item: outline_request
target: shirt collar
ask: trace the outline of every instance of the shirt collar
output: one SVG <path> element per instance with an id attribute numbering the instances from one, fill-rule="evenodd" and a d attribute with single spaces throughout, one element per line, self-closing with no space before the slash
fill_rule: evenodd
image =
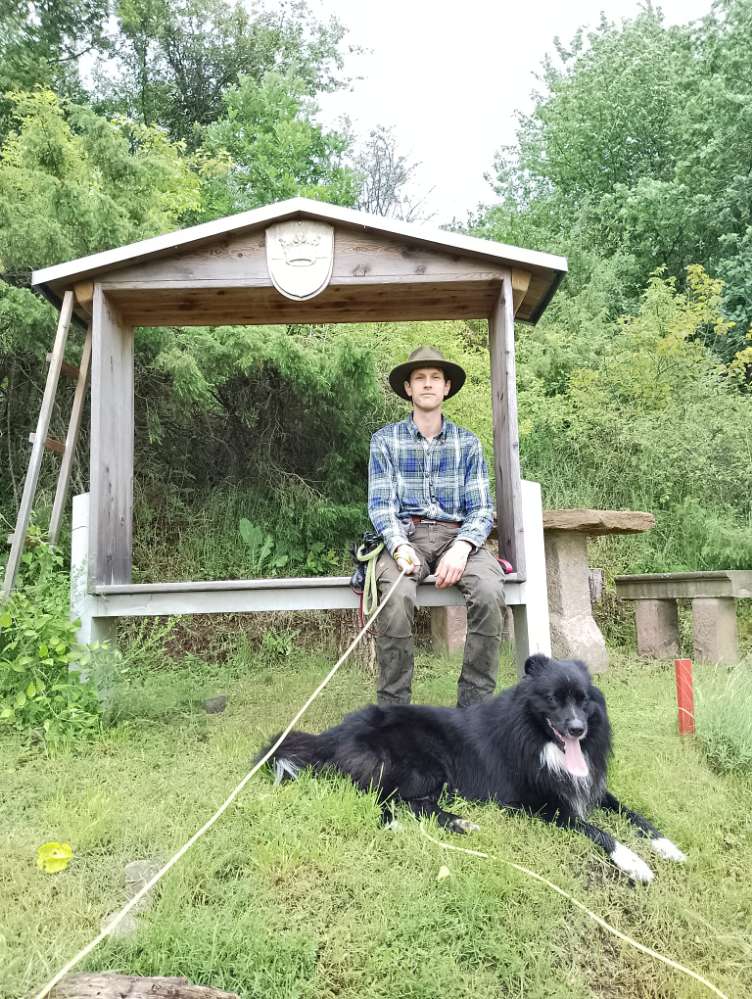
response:
<path id="1" fill-rule="evenodd" d="M 411 413 L 408 417 L 405 422 L 410 433 L 413 439 L 425 439 L 416 424 Z M 447 432 L 453 425 L 442 413 L 442 424 L 440 432 L 432 440 L 440 440 L 445 439 Z"/>

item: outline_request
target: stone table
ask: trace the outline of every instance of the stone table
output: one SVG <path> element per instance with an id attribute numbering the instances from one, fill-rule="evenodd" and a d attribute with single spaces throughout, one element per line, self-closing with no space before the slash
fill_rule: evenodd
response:
<path id="1" fill-rule="evenodd" d="M 645 512 L 580 509 L 555 509 L 543 512 L 544 537 L 547 569 L 547 585 L 553 654 L 559 658 L 580 658 L 595 672 L 606 670 L 608 663 L 605 642 L 592 614 L 587 548 L 587 536 L 643 533 L 655 525 L 654 515 Z M 466 614 L 464 606 L 431 608 L 433 649 L 441 653 L 461 651 L 466 635 Z M 511 620 L 505 621 L 505 637 L 509 637 Z M 489 537 L 496 537 L 494 528 Z"/>
<path id="2" fill-rule="evenodd" d="M 605 641 L 592 615 L 587 552 L 587 537 L 592 536 L 643 533 L 655 525 L 655 517 L 647 512 L 582 509 L 557 509 L 544 511 L 543 518 L 547 576 L 547 586 L 553 655 L 558 658 L 576 658 L 584 660 L 594 673 L 607 669 L 608 663 Z"/>

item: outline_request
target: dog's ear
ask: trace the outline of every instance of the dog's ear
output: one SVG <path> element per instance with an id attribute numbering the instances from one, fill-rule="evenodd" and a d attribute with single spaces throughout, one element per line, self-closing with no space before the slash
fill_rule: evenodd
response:
<path id="1" fill-rule="evenodd" d="M 551 661 L 548 657 L 542 654 L 536 654 L 529 657 L 526 661 L 524 667 L 524 671 L 526 675 L 533 676 L 539 674 Z"/>

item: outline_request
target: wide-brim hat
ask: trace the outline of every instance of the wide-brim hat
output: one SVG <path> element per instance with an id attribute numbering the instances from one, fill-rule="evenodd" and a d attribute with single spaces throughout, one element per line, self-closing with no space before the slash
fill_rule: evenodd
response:
<path id="1" fill-rule="evenodd" d="M 389 375 L 389 383 L 394 392 L 406 401 L 411 401 L 404 388 L 404 383 L 409 380 L 411 373 L 415 370 L 421 368 L 439 368 L 443 370 L 446 377 L 450 382 L 450 389 L 446 398 L 452 397 L 462 388 L 466 379 L 466 373 L 461 366 L 453 362 L 446 360 L 438 349 L 428 346 L 421 346 L 411 353 L 407 361 L 394 367 Z"/>

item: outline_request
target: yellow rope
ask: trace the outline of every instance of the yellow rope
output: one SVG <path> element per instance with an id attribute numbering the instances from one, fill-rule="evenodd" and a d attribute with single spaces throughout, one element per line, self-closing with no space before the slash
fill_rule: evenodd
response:
<path id="1" fill-rule="evenodd" d="M 730 999 L 730 997 L 721 991 L 704 977 L 691 969 L 643 944 L 614 927 L 566 891 L 537 872 L 508 860 L 495 857 L 483 852 L 460 847 L 439 841 L 429 834 L 422 823 L 420 825 L 421 833 L 431 842 L 442 849 L 461 853 L 478 858 L 492 860 L 505 865 L 543 884 L 566 899 L 604 929 L 634 948 L 697 981 L 721 999 Z"/>
<path id="2" fill-rule="evenodd" d="M 378 604 L 378 591 L 376 577 L 376 560 L 384 548 L 383 541 L 372 550 L 364 553 L 364 544 L 359 547 L 356 554 L 357 559 L 367 564 L 363 596 L 363 614 L 366 618 L 375 610 Z"/>
<path id="3" fill-rule="evenodd" d="M 404 574 L 404 569 L 390 588 L 371 619 L 366 623 L 344 653 L 288 724 L 276 741 L 233 790 L 223 803 L 207 821 L 123 907 L 107 923 L 95 939 L 83 948 L 35 995 L 34 999 L 44 999 L 65 976 L 96 948 L 99 943 L 112 933 L 123 919 L 206 832 L 211 828 L 237 797 L 251 779 L 276 751 L 292 729 L 331 680 L 367 632 L 371 625 L 393 594 Z"/>

